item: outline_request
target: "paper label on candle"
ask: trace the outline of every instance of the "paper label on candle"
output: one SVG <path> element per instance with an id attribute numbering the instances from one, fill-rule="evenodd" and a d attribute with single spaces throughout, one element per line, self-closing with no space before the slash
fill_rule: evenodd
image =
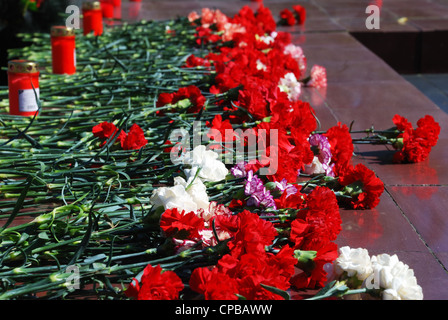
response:
<path id="1" fill-rule="evenodd" d="M 76 68 L 76 47 L 74 50 L 74 65 Z"/>
<path id="2" fill-rule="evenodd" d="M 34 90 L 32 89 L 26 89 L 24 90 L 20 90 L 18 91 L 19 103 L 19 111 L 22 112 L 33 112 L 38 110 L 38 106 Z M 36 92 L 37 98 L 39 98 L 39 88 L 35 88 Z"/>

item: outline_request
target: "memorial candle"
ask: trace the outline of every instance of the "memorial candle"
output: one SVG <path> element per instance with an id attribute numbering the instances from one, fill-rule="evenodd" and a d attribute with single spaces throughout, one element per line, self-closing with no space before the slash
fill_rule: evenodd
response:
<path id="1" fill-rule="evenodd" d="M 103 27 L 101 3 L 98 0 L 93 2 L 87 2 L 83 3 L 83 8 L 82 6 L 83 14 L 83 31 L 84 35 L 86 35 L 93 31 L 94 35 L 98 36 L 103 33 Z"/>
<path id="2" fill-rule="evenodd" d="M 37 63 L 25 60 L 13 60 L 8 62 L 8 78 L 9 100 L 9 112 L 11 115 L 34 116 L 38 111 L 38 105 L 37 100 L 39 97 L 39 72 Z"/>
<path id="3" fill-rule="evenodd" d="M 70 75 L 76 73 L 76 54 L 75 33 L 74 29 L 69 27 L 61 26 L 52 26 L 51 31 L 52 62 L 53 74 L 68 74 Z"/>
<path id="4" fill-rule="evenodd" d="M 114 6 L 112 2 L 112 0 L 100 0 L 102 10 L 102 14 L 104 18 L 113 18 L 114 10 Z"/>

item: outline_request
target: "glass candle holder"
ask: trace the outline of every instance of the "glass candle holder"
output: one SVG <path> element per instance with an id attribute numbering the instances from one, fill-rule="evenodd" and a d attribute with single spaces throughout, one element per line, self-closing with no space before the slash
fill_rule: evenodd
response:
<path id="1" fill-rule="evenodd" d="M 8 78 L 9 100 L 9 113 L 12 115 L 33 116 L 38 112 L 39 86 L 39 72 L 37 63 L 26 60 L 12 60 L 8 62 Z"/>
<path id="2" fill-rule="evenodd" d="M 70 75 L 76 73 L 76 54 L 75 33 L 75 29 L 64 26 L 53 26 L 51 30 L 52 63 L 53 73 L 56 74 L 68 74 Z"/>
<path id="3" fill-rule="evenodd" d="M 97 36 L 101 35 L 103 32 L 103 27 L 101 3 L 98 1 L 91 2 L 84 2 L 82 7 L 83 17 L 83 34 L 86 35 L 93 31 L 94 35 Z"/>

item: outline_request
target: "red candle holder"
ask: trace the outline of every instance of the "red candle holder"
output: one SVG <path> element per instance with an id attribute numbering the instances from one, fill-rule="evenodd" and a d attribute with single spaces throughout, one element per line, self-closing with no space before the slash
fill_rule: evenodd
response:
<path id="1" fill-rule="evenodd" d="M 13 60 L 8 62 L 8 77 L 9 99 L 9 113 L 12 115 L 33 116 L 39 111 L 37 99 L 39 98 L 39 72 L 37 63 L 26 60 Z"/>
<path id="2" fill-rule="evenodd" d="M 103 27 L 101 3 L 98 0 L 93 2 L 84 2 L 82 7 L 83 15 L 83 32 L 85 36 L 93 31 L 94 35 L 97 36 L 101 35 L 103 32 Z"/>
<path id="3" fill-rule="evenodd" d="M 135 20 L 139 20 L 140 13 L 142 4 L 141 1 L 131 1 L 128 7 L 128 14 L 129 18 Z"/>
<path id="4" fill-rule="evenodd" d="M 54 74 L 68 74 L 70 75 L 76 73 L 76 54 L 75 33 L 75 29 L 63 26 L 53 26 L 51 30 L 52 63 L 53 71 Z"/>
<path id="5" fill-rule="evenodd" d="M 112 2 L 112 0 L 102 0 L 100 1 L 102 10 L 102 14 L 104 18 L 113 18 L 114 10 L 114 6 Z"/>
<path id="6" fill-rule="evenodd" d="M 122 15 L 121 0 L 112 0 L 112 3 L 114 8 L 114 12 L 113 14 L 115 19 L 121 19 Z"/>

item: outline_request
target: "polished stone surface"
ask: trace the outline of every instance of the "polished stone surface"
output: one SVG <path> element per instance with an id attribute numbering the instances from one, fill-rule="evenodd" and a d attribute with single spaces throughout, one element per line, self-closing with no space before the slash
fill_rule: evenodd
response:
<path id="1" fill-rule="evenodd" d="M 412 75 L 404 75 L 403 77 L 421 91 L 432 101 L 440 108 L 444 111 L 448 113 L 448 74 L 414 74 Z"/>

